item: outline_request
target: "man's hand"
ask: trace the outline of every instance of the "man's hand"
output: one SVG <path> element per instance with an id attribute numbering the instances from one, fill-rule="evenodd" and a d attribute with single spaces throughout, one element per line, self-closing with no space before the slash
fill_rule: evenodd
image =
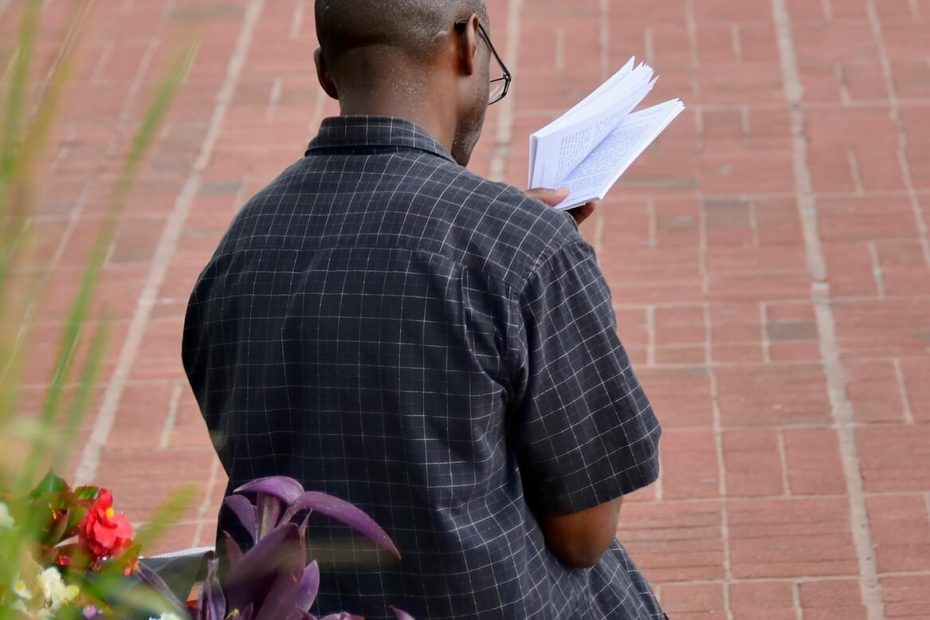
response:
<path id="1" fill-rule="evenodd" d="M 570 195 L 570 188 L 563 188 L 555 190 L 537 188 L 525 191 L 527 195 L 548 205 L 554 207 L 563 201 Z M 575 220 L 578 225 L 579 225 L 591 216 L 595 211 L 599 203 L 597 202 L 590 202 L 567 211 Z"/>

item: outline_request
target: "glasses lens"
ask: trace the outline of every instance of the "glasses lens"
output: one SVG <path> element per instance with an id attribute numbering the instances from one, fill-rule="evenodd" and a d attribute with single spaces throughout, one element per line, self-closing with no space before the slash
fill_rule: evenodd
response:
<path id="1" fill-rule="evenodd" d="M 502 99 L 505 93 L 506 82 L 504 78 L 497 78 L 499 79 L 492 80 L 490 84 L 489 97 L 489 103 L 494 103 Z"/>

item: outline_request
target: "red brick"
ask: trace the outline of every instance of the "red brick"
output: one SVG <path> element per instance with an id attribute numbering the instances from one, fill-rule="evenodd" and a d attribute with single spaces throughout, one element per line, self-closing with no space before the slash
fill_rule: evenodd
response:
<path id="1" fill-rule="evenodd" d="M 753 273 L 737 274 L 712 275 L 709 279 L 710 296 L 712 300 L 727 301 L 751 301 L 756 302 L 767 300 L 802 299 L 809 295 L 810 285 L 807 274 L 800 271 L 794 272 L 776 272 L 767 274 L 764 279 Z"/>
<path id="2" fill-rule="evenodd" d="M 695 6 L 695 16 L 699 22 L 745 22 L 770 21 L 772 16 L 768 13 L 759 10 L 759 5 L 751 3 L 733 3 L 726 0 L 705 0 Z"/>
<path id="3" fill-rule="evenodd" d="M 823 5 L 818 3 L 812 3 L 807 0 L 788 0 L 787 4 L 790 16 L 795 24 L 799 24 L 811 22 L 821 22 L 824 18 Z"/>
<path id="4" fill-rule="evenodd" d="M 711 354 L 714 361 L 719 362 L 732 363 L 743 362 L 758 363 L 764 361 L 764 356 L 761 342 L 757 344 L 735 344 L 713 345 Z"/>
<path id="5" fill-rule="evenodd" d="M 803 303 L 775 303 L 766 305 L 766 316 L 769 321 L 775 323 L 807 323 L 816 321 L 816 317 L 813 305 L 804 301 Z"/>
<path id="6" fill-rule="evenodd" d="M 784 438 L 787 466 L 787 476 L 790 493 L 794 495 L 827 495 L 842 494 L 846 492 L 845 476 L 843 472 L 838 439 L 836 430 L 826 429 L 788 429 L 784 431 Z"/>
<path id="7" fill-rule="evenodd" d="M 858 581 L 850 579 L 839 581 L 816 581 L 799 584 L 801 606 L 805 609 L 805 615 L 808 610 L 817 609 L 833 609 L 837 614 L 842 610 L 853 609 L 861 607 L 861 589 Z"/>
<path id="8" fill-rule="evenodd" d="M 706 350 L 703 345 L 697 346 L 684 346 L 678 345 L 669 347 L 657 347 L 655 351 L 655 363 L 658 365 L 701 365 L 707 362 Z"/>
<path id="9" fill-rule="evenodd" d="M 858 562 L 850 530 L 846 499 L 767 500 L 728 500 L 730 546 L 733 575 L 740 579 L 858 575 Z"/>
<path id="10" fill-rule="evenodd" d="M 784 609 L 791 609 L 793 614 L 794 605 L 792 584 L 781 582 L 763 582 L 757 583 L 745 582 L 730 584 L 730 591 L 731 605 L 734 612 L 752 612 L 761 615 L 774 611 Z"/>
<path id="11" fill-rule="evenodd" d="M 664 609 L 667 613 L 676 615 L 703 612 L 721 612 L 724 608 L 723 584 L 666 584 L 661 587 L 661 601 Z"/>
<path id="12" fill-rule="evenodd" d="M 898 242 L 878 243 L 876 250 L 882 273 L 885 291 L 888 296 L 899 296 L 930 295 L 930 267 L 924 258 L 921 246 L 918 242 Z"/>
<path id="13" fill-rule="evenodd" d="M 705 427 L 711 424 L 713 413 L 709 377 L 706 370 L 697 368 L 673 369 L 658 369 L 640 368 L 638 372 L 639 377 L 664 427 Z"/>
<path id="14" fill-rule="evenodd" d="M 714 580 L 723 578 L 723 543 L 721 537 L 721 512 L 719 502 L 663 502 L 662 503 L 625 505 L 621 513 L 619 539 L 635 557 L 638 567 L 655 582 L 694 580 Z"/>
<path id="15" fill-rule="evenodd" d="M 904 198 L 853 198 L 823 200 L 819 202 L 820 229 L 825 241 L 856 241 L 900 239 L 914 239 L 916 234 L 911 204 Z"/>
<path id="16" fill-rule="evenodd" d="M 886 616 L 890 618 L 906 617 L 911 618 L 920 618 L 925 616 L 930 603 L 930 576 L 916 576 L 889 577 L 881 579 L 881 583 L 884 600 Z"/>
<path id="17" fill-rule="evenodd" d="M 777 433 L 769 430 L 726 431 L 723 438 L 724 461 L 726 466 L 727 495 L 731 497 L 760 496 L 775 496 L 783 494 L 785 490 L 782 481 L 782 469 Z"/>
<path id="18" fill-rule="evenodd" d="M 924 425 L 915 427 L 900 426 L 859 428 L 857 432 L 861 470 L 864 487 L 867 492 L 925 492 L 930 486 L 930 426 Z"/>
<path id="19" fill-rule="evenodd" d="M 912 414 L 917 421 L 924 422 L 930 422 L 930 381 L 926 381 L 930 374 L 930 360 L 915 358 L 901 360 L 901 368 L 906 392 Z"/>
<path id="20" fill-rule="evenodd" d="M 662 481 L 664 496 L 670 499 L 719 497 L 719 474 L 716 438 L 712 430 L 668 429 L 662 435 Z"/>
<path id="21" fill-rule="evenodd" d="M 752 366 L 744 368 L 720 368 L 716 372 L 720 394 L 719 400 L 722 419 L 725 425 L 747 425 L 758 426 L 804 422 L 809 423 L 826 422 L 831 419 L 831 407 L 827 396 L 825 380 L 819 367 L 815 366 L 794 365 L 790 366 Z"/>
<path id="22" fill-rule="evenodd" d="M 904 416 L 901 389 L 893 364 L 885 361 L 858 361 L 846 365 L 847 377 L 847 395 L 852 405 L 856 421 L 864 423 L 875 422 L 904 421 Z"/>
<path id="23" fill-rule="evenodd" d="M 847 20 L 827 23 L 806 24 L 794 29 L 795 48 L 800 58 L 829 60 L 836 59 L 845 59 L 877 58 L 878 50 L 867 22 L 863 20 L 851 21 Z M 849 10 L 857 3 L 847 2 L 832 2 L 834 17 L 849 16 Z M 865 18 L 864 3 L 859 3 L 857 16 Z"/>
<path id="24" fill-rule="evenodd" d="M 791 192 L 794 188 L 790 158 L 786 157 L 786 152 L 742 149 L 743 150 L 715 151 L 704 154 L 701 159 L 701 189 L 705 194 L 740 195 L 751 193 Z M 731 94 L 730 98 L 740 98 L 742 94 Z"/>
<path id="25" fill-rule="evenodd" d="M 908 496 L 888 496 L 870 497 L 867 504 L 873 542 L 877 556 L 878 569 L 880 573 L 906 572 L 923 570 L 926 564 L 926 558 L 930 557 L 930 508 L 926 496 L 918 495 Z"/>
<path id="26" fill-rule="evenodd" d="M 685 246 L 698 247 L 700 235 L 699 223 L 700 217 L 699 208 L 695 201 L 657 200 L 654 205 L 656 224 L 655 241 L 660 246 Z M 649 237 L 645 237 L 643 241 L 647 241 Z"/>
<path id="27" fill-rule="evenodd" d="M 930 301 L 919 298 L 900 298 L 892 300 L 868 301 L 841 301 L 835 304 L 834 311 L 840 348 L 847 357 L 872 356 L 902 356 L 925 355 L 930 349 Z"/>
<path id="28" fill-rule="evenodd" d="M 648 210 L 644 202 L 613 202 L 602 205 L 599 216 L 603 218 L 603 247 L 612 248 L 620 245 L 641 246 L 649 239 L 651 223 Z"/>
<path id="29" fill-rule="evenodd" d="M 769 344 L 769 356 L 772 361 L 779 362 L 794 362 L 809 363 L 821 361 L 822 357 L 819 342 L 775 342 Z"/>

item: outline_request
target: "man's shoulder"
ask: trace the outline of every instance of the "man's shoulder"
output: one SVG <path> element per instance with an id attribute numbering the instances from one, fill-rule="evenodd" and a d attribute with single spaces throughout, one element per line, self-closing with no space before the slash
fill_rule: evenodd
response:
<path id="1" fill-rule="evenodd" d="M 461 166 L 430 154 L 411 150 L 376 156 L 309 157 L 295 163 L 255 195 L 240 212 L 224 245 L 226 250 L 245 246 L 298 245 L 302 248 L 371 245 L 433 253 L 510 285 L 518 286 L 546 259 L 568 243 L 580 238 L 572 217 L 543 204 L 511 185 L 487 180 Z"/>
<path id="2" fill-rule="evenodd" d="M 456 165 L 448 164 L 441 167 L 448 178 L 450 191 L 440 194 L 436 217 L 451 219 L 447 242 L 466 251 L 467 256 L 477 260 L 487 269 L 500 271 L 499 277 L 522 280 L 566 244 L 580 239 L 577 227 L 569 214 L 558 211 L 530 197 L 520 189 L 508 184 L 489 180 Z"/>

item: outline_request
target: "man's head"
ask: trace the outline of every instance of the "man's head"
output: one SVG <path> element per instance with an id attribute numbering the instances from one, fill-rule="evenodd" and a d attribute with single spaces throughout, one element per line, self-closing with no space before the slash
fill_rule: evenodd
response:
<path id="1" fill-rule="evenodd" d="M 329 95 L 339 100 L 343 114 L 394 115 L 422 124 L 449 147 L 458 163 L 466 165 L 483 126 L 488 100 L 491 55 L 489 47 L 482 39 L 480 28 L 489 26 L 484 0 L 316 0 L 316 24 L 320 48 L 316 54 L 317 71 L 322 85 Z"/>

